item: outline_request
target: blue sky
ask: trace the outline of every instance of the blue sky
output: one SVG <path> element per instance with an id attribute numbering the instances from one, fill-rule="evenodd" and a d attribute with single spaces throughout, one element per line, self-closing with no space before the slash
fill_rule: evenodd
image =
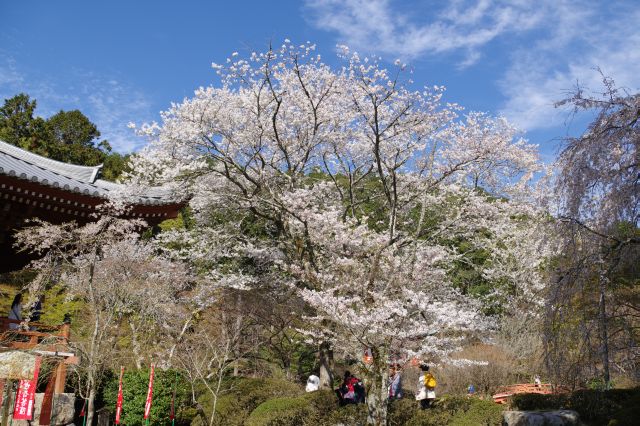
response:
<path id="1" fill-rule="evenodd" d="M 312 41 L 328 63 L 339 64 L 334 54 L 336 44 L 346 44 L 361 53 L 379 55 L 391 64 L 398 57 L 411 67 L 416 85 L 444 85 L 448 89 L 444 100 L 461 104 L 467 109 L 505 116 L 523 130 L 529 141 L 540 144 L 545 160 L 552 161 L 560 137 L 582 131 L 585 119 L 568 120 L 568 110 L 553 109 L 553 102 L 562 98 L 577 82 L 596 91 L 600 88 L 597 67 L 633 92 L 640 88 L 640 12 L 637 1 L 513 0 L 457 0 L 448 2 L 419 0 L 213 1 L 69 1 L 0 0 L 0 100 L 25 91 L 38 101 L 38 114 L 46 117 L 61 109 L 79 109 L 98 125 L 104 137 L 120 152 L 134 151 L 144 143 L 126 127 L 129 122 L 139 123 L 159 119 L 159 112 L 193 93 L 194 88 L 218 82 L 210 63 L 221 62 L 233 52 L 247 53 L 265 49 L 271 41 L 278 46 L 286 37 L 295 42 Z"/>

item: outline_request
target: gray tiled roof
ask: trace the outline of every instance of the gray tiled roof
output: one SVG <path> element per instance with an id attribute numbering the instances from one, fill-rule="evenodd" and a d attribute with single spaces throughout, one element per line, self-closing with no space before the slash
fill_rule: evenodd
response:
<path id="1" fill-rule="evenodd" d="M 102 165 L 92 167 L 69 164 L 53 160 L 27 151 L 10 144 L 0 141 L 0 175 L 8 175 L 43 185 L 99 198 L 107 198 L 109 192 L 121 188 L 120 184 L 110 182 L 97 178 Z M 150 188 L 145 196 L 139 197 L 138 204 L 164 204 L 176 202 L 172 198 L 170 193 L 162 188 Z"/>

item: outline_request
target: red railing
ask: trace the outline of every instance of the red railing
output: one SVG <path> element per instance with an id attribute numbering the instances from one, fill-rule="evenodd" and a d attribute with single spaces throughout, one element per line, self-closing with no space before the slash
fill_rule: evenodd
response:
<path id="1" fill-rule="evenodd" d="M 0 317 L 0 346 L 11 349 L 22 350 L 33 350 L 48 355 L 55 355 L 63 357 L 64 361 L 61 360 L 56 368 L 55 381 L 55 393 L 63 393 L 66 379 L 66 364 L 76 364 L 79 360 L 69 350 L 70 324 L 66 323 L 60 325 L 54 326 L 47 325 L 36 322 L 29 322 L 29 330 L 25 330 L 20 328 L 21 321 L 11 319 L 4 317 Z M 17 328 L 11 328 L 10 324 L 17 324 Z"/>

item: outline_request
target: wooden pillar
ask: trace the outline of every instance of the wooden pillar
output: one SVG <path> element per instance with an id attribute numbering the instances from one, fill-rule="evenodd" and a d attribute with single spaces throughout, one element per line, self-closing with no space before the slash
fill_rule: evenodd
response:
<path id="1" fill-rule="evenodd" d="M 66 378 L 66 364 L 62 360 L 58 365 L 55 372 L 55 384 L 54 393 L 59 394 L 64 393 Z"/>
<path id="2" fill-rule="evenodd" d="M 70 334 L 70 324 L 66 321 L 60 328 L 60 335 L 63 339 L 65 344 L 67 345 Z"/>
<path id="3" fill-rule="evenodd" d="M 56 376 L 55 374 L 52 374 L 49 379 L 43 397 L 40 414 L 39 421 L 39 425 L 43 425 L 47 426 L 51 424 L 51 420 L 53 404 L 53 394 L 55 386 Z"/>
<path id="4" fill-rule="evenodd" d="M 54 393 L 59 394 L 64 393 L 66 381 L 66 365 L 64 361 L 63 361 L 58 364 L 55 373 L 56 377 L 55 382 L 55 386 Z M 65 323 L 61 326 L 60 333 L 60 338 L 61 336 L 66 347 L 70 333 L 70 323 Z"/>

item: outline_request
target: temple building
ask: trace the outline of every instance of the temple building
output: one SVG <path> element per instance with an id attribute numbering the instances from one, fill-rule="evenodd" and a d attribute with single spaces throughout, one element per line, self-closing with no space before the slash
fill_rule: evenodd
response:
<path id="1" fill-rule="evenodd" d="M 12 234 L 23 225 L 27 219 L 38 218 L 54 223 L 62 223 L 72 221 L 84 223 L 94 220 L 96 208 L 108 198 L 109 193 L 120 188 L 120 184 L 100 179 L 101 165 L 92 167 L 69 164 L 53 160 L 27 151 L 10 144 L 0 141 L 0 272 L 14 270 L 25 265 L 28 260 L 26 256 L 16 253 L 12 246 L 13 242 Z M 144 195 L 137 197 L 125 217 L 142 218 L 152 226 L 166 219 L 175 218 L 184 204 L 175 200 L 162 188 L 150 188 Z"/>

